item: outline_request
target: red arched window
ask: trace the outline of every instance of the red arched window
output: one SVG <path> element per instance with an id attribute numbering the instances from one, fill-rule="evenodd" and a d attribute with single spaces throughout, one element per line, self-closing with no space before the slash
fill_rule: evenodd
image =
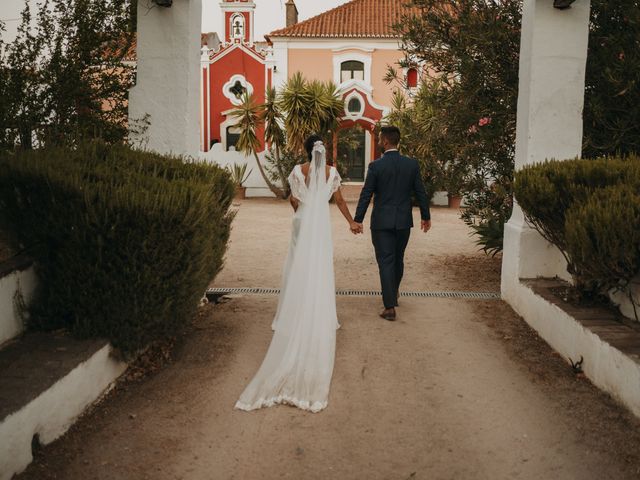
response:
<path id="1" fill-rule="evenodd" d="M 409 68 L 407 72 L 407 86 L 410 88 L 414 88 L 418 86 L 418 72 L 416 68 Z"/>

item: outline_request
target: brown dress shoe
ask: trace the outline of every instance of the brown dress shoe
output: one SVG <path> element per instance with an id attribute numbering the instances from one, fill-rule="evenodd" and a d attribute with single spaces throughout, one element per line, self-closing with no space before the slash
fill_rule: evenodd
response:
<path id="1" fill-rule="evenodd" d="M 396 314 L 395 309 L 391 308 L 393 309 L 386 309 L 379 314 L 380 317 L 388 321 L 395 321 L 396 319 Z"/>

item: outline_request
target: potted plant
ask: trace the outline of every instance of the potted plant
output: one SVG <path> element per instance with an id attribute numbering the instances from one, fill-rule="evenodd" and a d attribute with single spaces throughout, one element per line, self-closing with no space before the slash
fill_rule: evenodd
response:
<path id="1" fill-rule="evenodd" d="M 443 183 L 447 192 L 448 200 L 448 207 L 454 209 L 460 209 L 462 198 L 462 192 L 464 185 L 466 172 L 462 162 L 457 161 L 455 162 L 449 162 L 444 169 L 444 174 Z"/>
<path id="2" fill-rule="evenodd" d="M 455 209 L 460 209 L 461 205 L 462 197 L 459 193 L 454 193 L 448 192 L 447 196 L 448 200 L 448 208 Z"/>
<path id="3" fill-rule="evenodd" d="M 248 178 L 252 172 L 251 168 L 247 173 L 247 163 L 241 164 L 234 164 L 230 166 L 226 166 L 231 175 L 232 180 L 236 187 L 236 191 L 235 196 L 236 199 L 246 199 L 246 187 L 242 185 Z"/>

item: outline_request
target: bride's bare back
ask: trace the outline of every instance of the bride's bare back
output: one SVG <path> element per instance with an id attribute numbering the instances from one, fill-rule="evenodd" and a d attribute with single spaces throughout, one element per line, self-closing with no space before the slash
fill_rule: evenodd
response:
<path id="1" fill-rule="evenodd" d="M 310 170 L 311 164 L 310 162 L 307 162 L 303 164 L 302 163 L 301 168 L 302 172 L 305 178 L 305 183 L 308 179 L 308 174 Z M 328 164 L 325 168 L 326 172 L 326 180 L 328 181 L 330 176 L 331 168 Z"/>
<path id="2" fill-rule="evenodd" d="M 333 193 L 333 198 L 341 212 L 349 224 L 350 228 L 354 228 L 354 223 L 346 202 L 342 195 L 340 187 Z M 311 166 L 311 162 L 306 162 L 300 166 L 301 171 L 305 179 L 305 183 L 308 183 L 308 176 Z M 299 200 L 292 195 L 290 197 L 290 202 L 294 210 L 297 211 L 299 204 Z M 325 168 L 326 172 L 326 180 L 329 181 L 332 166 L 327 165 Z"/>

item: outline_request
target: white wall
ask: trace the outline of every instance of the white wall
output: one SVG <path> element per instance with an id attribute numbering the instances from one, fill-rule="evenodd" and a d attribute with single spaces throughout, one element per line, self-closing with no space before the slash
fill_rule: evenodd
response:
<path id="1" fill-rule="evenodd" d="M 615 305 L 617 305 L 621 313 L 626 317 L 637 322 L 640 317 L 640 275 L 638 275 L 627 288 L 621 291 L 614 291 L 610 292 L 610 298 Z"/>
<path id="2" fill-rule="evenodd" d="M 525 165 L 550 159 L 564 160 L 580 156 L 583 136 L 582 122 L 590 4 L 589 0 L 580 0 L 567 10 L 554 9 L 552 0 L 524 0 L 521 41 L 515 163 L 518 170 Z M 502 272 L 502 285 L 503 297 L 508 300 L 517 293 L 513 290 L 521 278 L 534 278 L 538 276 L 570 278 L 566 270 L 566 262 L 556 247 L 548 243 L 534 230 L 527 225 L 520 207 L 516 204 L 511 218 L 505 227 L 504 250 Z"/>
<path id="3" fill-rule="evenodd" d="M 111 347 L 106 344 L 85 362 L 80 364 L 67 375 L 25 406 L 0 421 L 0 480 L 10 480 L 14 474 L 23 471 L 32 461 L 31 441 L 36 432 L 44 445 L 50 443 L 67 431 L 67 430 L 87 407 L 95 401 L 126 370 L 127 364 L 116 360 L 110 355 Z"/>
<path id="4" fill-rule="evenodd" d="M 247 164 L 247 171 L 252 170 L 248 179 L 244 184 L 247 188 L 247 197 L 276 197 L 267 187 L 262 175 L 261 175 L 254 156 L 246 156 L 242 153 L 235 151 L 225 151 L 221 142 L 212 146 L 210 152 L 200 152 L 199 159 L 208 163 L 214 163 L 223 167 L 235 164 Z M 265 165 L 264 152 L 259 154 L 262 165 Z"/>
<path id="5" fill-rule="evenodd" d="M 586 375 L 596 386 L 610 393 L 629 408 L 635 415 L 640 417 L 640 364 L 633 357 L 622 352 L 602 339 L 560 308 L 534 292 L 530 287 L 518 283 L 519 294 L 510 302 L 515 310 L 526 319 L 527 323 L 539 333 L 541 337 L 565 359 L 570 358 L 577 361 L 582 355 L 584 359 L 583 369 Z M 624 326 L 619 326 L 622 335 L 628 334 Z"/>
<path id="6" fill-rule="evenodd" d="M 148 9 L 145 2 L 138 2 L 138 27 L 137 50 L 138 68 L 136 86 L 132 88 L 130 96 L 129 115 L 130 126 L 140 121 L 147 113 L 150 117 L 150 126 L 144 134 L 132 135 L 132 142 L 138 146 L 162 153 L 171 153 L 198 156 L 200 139 L 199 119 L 200 109 L 200 56 L 201 0 L 178 0 L 169 8 L 156 7 Z"/>
<path id="7" fill-rule="evenodd" d="M 37 284 L 37 279 L 32 265 L 28 268 L 23 270 L 16 270 L 5 276 L 0 279 L 0 345 L 9 340 L 21 334 L 24 329 L 23 322 L 16 307 L 16 296 L 19 295 L 26 304 L 29 304 Z"/>

